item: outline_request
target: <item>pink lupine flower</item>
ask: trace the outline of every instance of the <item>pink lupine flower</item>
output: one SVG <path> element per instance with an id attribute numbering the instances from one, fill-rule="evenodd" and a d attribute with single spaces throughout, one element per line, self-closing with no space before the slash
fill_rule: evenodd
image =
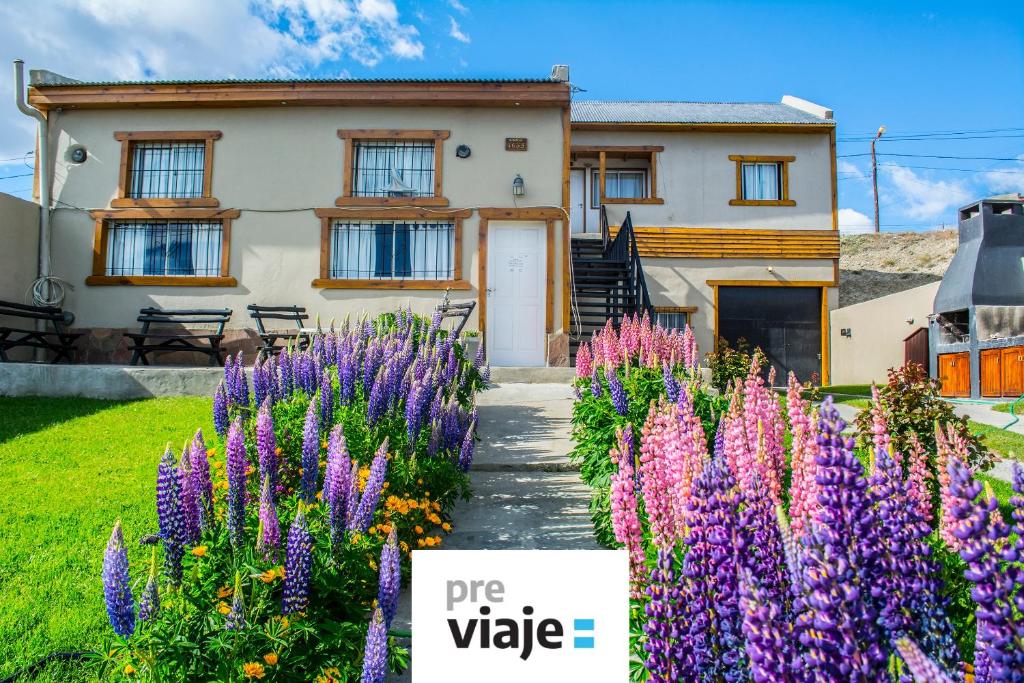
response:
<path id="1" fill-rule="evenodd" d="M 891 442 L 886 419 L 879 392 L 877 385 L 872 383 L 872 399 L 870 411 L 872 422 L 872 442 L 876 454 L 879 448 L 891 453 L 896 464 L 902 466 L 902 460 L 898 453 L 893 453 L 890 448 Z"/>
<path id="2" fill-rule="evenodd" d="M 659 547 L 666 548 L 673 545 L 676 524 L 672 498 L 673 494 L 668 469 L 662 460 L 660 425 L 657 425 L 659 412 L 652 400 L 647 419 L 642 429 L 640 456 L 641 489 L 654 543 Z"/>
<path id="3" fill-rule="evenodd" d="M 576 377 L 588 378 L 592 375 L 593 367 L 592 359 L 588 343 L 581 343 L 576 355 Z"/>
<path id="4" fill-rule="evenodd" d="M 936 466 L 940 491 L 939 536 L 950 549 L 959 551 L 961 543 L 954 533 L 957 523 L 954 511 L 956 500 L 950 489 L 951 477 L 949 470 L 949 465 L 953 457 L 953 449 L 942 427 L 936 423 Z"/>
<path id="5" fill-rule="evenodd" d="M 907 453 L 908 469 L 907 483 L 909 495 L 913 498 L 915 507 L 922 520 L 929 524 L 934 520 L 931 502 L 931 493 L 928 482 L 932 477 L 928 467 L 927 455 L 924 448 L 920 443 L 915 433 L 910 433 L 909 438 L 910 446 Z"/>
<path id="6" fill-rule="evenodd" d="M 682 335 L 682 341 L 683 363 L 686 370 L 691 373 L 695 371 L 698 363 L 698 351 L 695 336 L 689 324 L 687 324 Z"/>
<path id="7" fill-rule="evenodd" d="M 611 510 L 613 530 L 616 540 L 624 545 L 630 556 L 630 575 L 631 597 L 638 598 L 642 596 L 645 556 L 641 526 L 639 517 L 635 486 L 633 457 L 632 428 L 628 425 L 623 429 L 617 430 L 617 445 L 611 449 L 610 457 L 619 466 L 611 478 Z"/>
<path id="8" fill-rule="evenodd" d="M 803 387 L 798 381 L 795 374 L 791 372 L 788 379 L 787 406 L 791 436 L 791 464 L 790 507 L 791 527 L 794 535 L 799 539 L 807 531 L 816 515 L 818 487 L 815 477 L 816 433 L 816 428 L 813 422 L 809 402 L 802 397 Z"/>

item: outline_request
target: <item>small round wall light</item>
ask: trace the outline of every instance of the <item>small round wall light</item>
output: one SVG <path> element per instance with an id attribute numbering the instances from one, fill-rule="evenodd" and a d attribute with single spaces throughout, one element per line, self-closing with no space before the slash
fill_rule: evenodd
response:
<path id="1" fill-rule="evenodd" d="M 512 186 L 512 190 L 513 196 L 517 197 L 521 197 L 525 195 L 525 184 L 523 179 L 521 175 L 517 174 L 513 181 Z"/>
<path id="2" fill-rule="evenodd" d="M 461 144 L 457 146 L 455 151 L 456 157 L 462 159 L 469 158 L 471 155 L 471 148 L 467 145 Z"/>
<path id="3" fill-rule="evenodd" d="M 68 158 L 73 163 L 80 164 L 85 162 L 88 157 L 87 149 L 83 146 L 79 145 L 75 145 L 68 150 Z"/>

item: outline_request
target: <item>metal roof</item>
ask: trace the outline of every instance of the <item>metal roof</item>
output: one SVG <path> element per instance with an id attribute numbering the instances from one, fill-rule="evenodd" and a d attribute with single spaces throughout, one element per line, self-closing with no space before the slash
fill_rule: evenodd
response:
<path id="1" fill-rule="evenodd" d="M 232 78 L 210 79 L 90 81 L 77 80 L 44 70 L 30 70 L 30 85 L 37 87 L 58 86 L 63 87 L 86 86 L 103 86 L 190 85 L 273 84 L 304 84 L 397 83 L 451 83 L 455 84 L 500 83 L 518 84 L 555 83 L 560 82 L 549 78 L 289 78 L 276 79 L 254 78 Z"/>
<path id="2" fill-rule="evenodd" d="M 833 120 L 816 116 L 786 104 L 778 103 L 733 103 L 711 102 L 574 100 L 571 104 L 571 119 L 573 123 L 668 123 L 781 124 L 834 124 Z"/>

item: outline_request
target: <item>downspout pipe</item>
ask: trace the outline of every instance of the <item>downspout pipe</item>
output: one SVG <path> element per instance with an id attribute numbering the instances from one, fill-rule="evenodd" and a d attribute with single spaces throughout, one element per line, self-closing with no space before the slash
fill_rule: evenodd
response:
<path id="1" fill-rule="evenodd" d="M 39 202 L 41 206 L 40 217 L 38 279 L 33 288 L 33 296 L 37 305 L 49 302 L 51 290 L 50 282 L 51 272 L 51 181 L 49 169 L 50 150 L 47 118 L 38 110 L 27 103 L 24 76 L 24 62 L 20 58 L 13 61 L 15 88 L 15 101 L 18 108 L 22 113 L 35 119 L 38 123 L 39 153 L 35 161 L 39 179 Z"/>

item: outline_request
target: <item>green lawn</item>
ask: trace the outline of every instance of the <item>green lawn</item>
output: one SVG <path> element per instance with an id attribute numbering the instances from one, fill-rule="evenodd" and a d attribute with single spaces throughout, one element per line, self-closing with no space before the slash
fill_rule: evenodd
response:
<path id="1" fill-rule="evenodd" d="M 870 402 L 871 390 L 871 386 L 867 384 L 862 384 L 858 385 L 835 385 L 822 387 L 816 392 L 822 397 L 832 394 L 834 403 L 844 403 L 861 409 L 869 407 Z"/>
<path id="2" fill-rule="evenodd" d="M 0 399 L 0 481 L 5 488 L 0 505 L 0 679 L 52 652 L 88 649 L 108 634 L 100 577 L 103 551 L 113 523 L 120 517 L 129 543 L 130 561 L 138 567 L 148 560 L 135 542 L 142 534 L 155 532 L 154 491 L 156 465 L 169 440 L 178 448 L 199 426 L 212 435 L 210 399 L 200 398 L 168 398 L 125 402 L 79 399 Z M 35 680 L 81 680 L 80 666 L 52 666 Z"/>
<path id="3" fill-rule="evenodd" d="M 992 406 L 993 410 L 1004 413 L 1011 413 L 1010 409 L 1014 402 L 1005 402 L 1007 403 L 1002 403 Z M 1013 411 L 1018 416 L 1024 416 L 1024 401 L 1020 402 Z"/>
<path id="4" fill-rule="evenodd" d="M 1008 458 L 1024 461 L 1024 435 L 1019 433 L 1005 430 L 998 427 L 972 421 L 969 421 L 969 427 L 973 433 L 980 435 L 986 446 L 991 450 Z"/>

